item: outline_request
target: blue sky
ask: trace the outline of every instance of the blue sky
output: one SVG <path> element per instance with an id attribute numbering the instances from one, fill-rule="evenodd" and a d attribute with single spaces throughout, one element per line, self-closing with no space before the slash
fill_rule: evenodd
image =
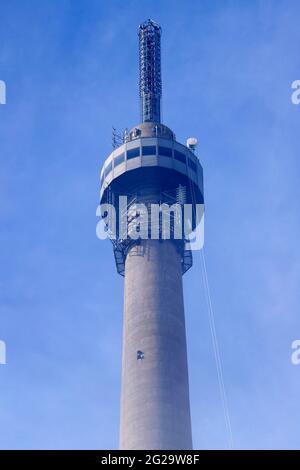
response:
<path id="1" fill-rule="evenodd" d="M 177 1 L 25 0 L 1 1 L 0 78 L 7 84 L 7 104 L 0 107 L 0 254 L 0 338 L 7 343 L 7 365 L 0 367 L 0 448 L 45 449 L 118 448 L 123 279 L 116 273 L 110 243 L 97 240 L 95 233 L 100 166 L 111 150 L 111 125 L 123 130 L 139 122 L 137 24 L 151 17 L 162 25 L 163 122 L 173 129 L 181 143 L 192 134 L 199 139 L 198 155 L 204 168 L 206 207 L 206 260 L 222 360 L 235 448 L 300 448 L 299 426 L 300 418 L 299 396 L 300 368 L 291 364 L 291 342 L 300 338 L 299 301 L 300 260 L 299 245 L 300 231 L 299 138 L 300 106 L 291 105 L 291 83 L 300 77 L 300 54 L 299 4 L 295 1 Z M 198 256 L 184 280 L 194 448 L 226 448 L 227 443 Z"/>

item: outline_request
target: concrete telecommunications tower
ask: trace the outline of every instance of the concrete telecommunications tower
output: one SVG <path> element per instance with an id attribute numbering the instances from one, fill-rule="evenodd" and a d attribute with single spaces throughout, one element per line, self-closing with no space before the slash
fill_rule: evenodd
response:
<path id="1" fill-rule="evenodd" d="M 192 254 L 184 237 L 178 238 L 174 232 L 175 210 L 171 217 L 169 228 L 170 237 L 165 236 L 162 209 L 157 223 L 149 223 L 146 229 L 150 238 L 133 235 L 133 225 L 141 215 L 138 210 L 141 204 L 148 209 L 158 204 L 170 207 L 174 204 L 203 204 L 203 179 L 202 168 L 194 152 L 196 139 L 188 139 L 186 146 L 177 142 L 174 133 L 161 122 L 161 98 L 162 92 L 161 69 L 161 27 L 150 19 L 139 26 L 139 86 L 141 123 L 120 137 L 114 131 L 113 136 L 114 150 L 105 161 L 101 173 L 100 202 L 113 204 L 117 211 L 117 236 L 111 239 L 118 273 L 124 276 L 124 317 L 120 432 L 120 449 L 192 449 L 192 443 L 185 323 L 183 295 L 182 276 L 192 265 Z M 145 223 L 140 217 L 140 230 L 145 233 Z M 127 197 L 126 204 L 120 204 L 120 196 Z M 195 228 L 196 222 L 192 216 L 191 227 Z M 126 234 L 123 229 L 125 222 Z"/>

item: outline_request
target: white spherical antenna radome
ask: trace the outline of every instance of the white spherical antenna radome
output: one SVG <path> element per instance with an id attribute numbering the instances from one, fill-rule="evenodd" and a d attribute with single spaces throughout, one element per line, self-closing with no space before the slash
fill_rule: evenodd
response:
<path id="1" fill-rule="evenodd" d="M 193 151 L 195 151 L 195 150 L 197 146 L 198 142 L 197 138 L 193 137 L 191 137 L 187 139 L 186 144 L 189 149 Z"/>

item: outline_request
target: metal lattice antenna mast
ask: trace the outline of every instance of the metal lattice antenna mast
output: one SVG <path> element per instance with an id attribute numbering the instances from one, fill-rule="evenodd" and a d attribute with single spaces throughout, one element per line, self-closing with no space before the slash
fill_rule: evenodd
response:
<path id="1" fill-rule="evenodd" d="M 160 113 L 162 88 L 161 73 L 161 27 L 156 23 L 150 19 L 139 26 L 139 41 L 140 77 L 139 90 L 140 96 L 141 118 L 141 122 L 151 122 L 160 123 L 161 118 Z"/>

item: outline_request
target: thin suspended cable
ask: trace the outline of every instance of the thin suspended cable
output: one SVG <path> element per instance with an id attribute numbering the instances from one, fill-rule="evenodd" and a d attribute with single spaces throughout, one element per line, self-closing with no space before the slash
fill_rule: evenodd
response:
<path id="1" fill-rule="evenodd" d="M 212 304 L 208 280 L 205 258 L 204 249 L 202 246 L 201 253 L 201 260 L 203 285 L 206 293 L 206 300 L 208 309 L 210 330 L 213 347 L 215 361 L 217 372 L 219 390 L 221 398 L 226 430 L 229 450 L 234 448 L 233 437 L 230 415 L 226 390 L 224 380 L 223 370 L 218 339 L 216 331 L 214 314 Z M 195 224 L 197 223 L 196 210 L 196 198 L 194 184 L 193 186 L 189 168 L 187 164 L 187 170 L 190 187 Z"/>
<path id="2" fill-rule="evenodd" d="M 226 428 L 228 441 L 228 446 L 230 450 L 234 448 L 232 428 L 231 423 L 226 390 L 224 380 L 223 370 L 218 339 L 216 331 L 215 321 L 211 298 L 206 267 L 204 250 L 202 247 L 201 253 L 202 277 L 205 290 L 209 316 L 209 322 L 212 341 L 217 372 L 219 387 L 221 398 Z"/>

